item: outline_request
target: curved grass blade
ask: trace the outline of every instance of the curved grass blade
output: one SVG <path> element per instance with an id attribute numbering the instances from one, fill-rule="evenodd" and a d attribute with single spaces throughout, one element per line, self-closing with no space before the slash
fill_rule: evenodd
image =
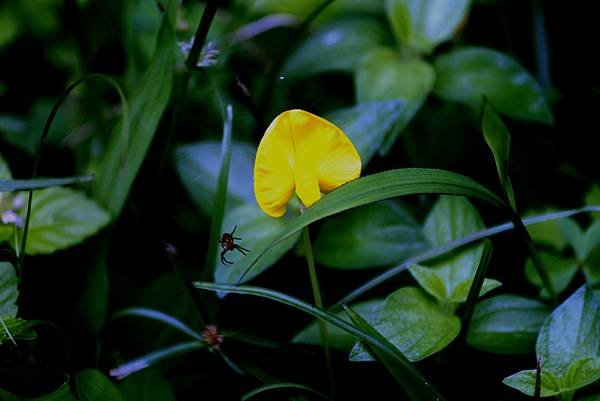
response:
<path id="1" fill-rule="evenodd" d="M 340 304 L 348 304 L 370 290 L 401 273 L 411 266 L 442 255 L 446 253 L 479 240 L 489 237 L 514 229 L 514 225 L 511 221 L 479 231 L 436 248 L 430 249 L 420 254 L 411 257 L 402 263 L 394 267 L 375 277 L 351 292 L 339 301 L 331 310 L 340 310 Z M 591 205 L 576 209 L 572 209 L 535 216 L 523 219 L 524 226 L 571 217 L 580 214 L 600 211 L 600 205 Z"/>
<path id="2" fill-rule="evenodd" d="M 194 282 L 193 285 L 197 288 L 212 291 L 221 291 L 239 294 L 251 295 L 269 299 L 290 306 L 334 325 L 354 336 L 358 339 L 368 344 L 389 357 L 394 359 L 397 363 L 398 368 L 403 370 L 403 374 L 407 377 L 412 378 L 410 388 L 404 388 L 410 394 L 419 394 L 421 398 L 413 398 L 413 401 L 438 401 L 444 399 L 418 370 L 411 364 L 406 359 L 402 354 L 401 358 L 396 348 L 383 342 L 362 330 L 350 324 L 338 317 L 321 309 L 312 306 L 298 299 L 282 293 L 260 287 L 248 286 L 239 286 L 225 285 L 203 282 Z"/>
<path id="3" fill-rule="evenodd" d="M 226 106 L 226 114 L 223 129 L 223 134 L 221 146 L 221 162 L 214 199 L 209 240 L 206 263 L 201 276 L 205 279 L 211 279 L 214 275 L 216 256 L 218 249 L 218 242 L 222 228 L 225 206 L 227 199 L 227 191 L 230 166 L 232 135 L 232 126 L 233 112 L 231 104 Z"/>
<path id="4" fill-rule="evenodd" d="M 119 311 L 113 315 L 113 319 L 131 316 L 137 317 L 141 317 L 161 322 L 191 337 L 196 340 L 201 341 L 203 336 L 178 319 L 163 312 L 152 309 L 139 307 L 141 308 L 130 308 Z"/>
<path id="5" fill-rule="evenodd" d="M 59 109 L 72 91 L 82 83 L 90 79 L 100 78 L 105 80 L 115 88 L 119 95 L 123 110 L 123 115 L 122 136 L 127 140 L 129 129 L 129 122 L 128 105 L 125 97 L 119 85 L 111 78 L 103 74 L 89 74 L 77 80 L 67 87 L 53 106 L 45 123 L 36 152 L 32 173 L 32 181 L 37 176 L 42 155 L 43 150 L 53 122 Z M 29 191 L 26 215 L 21 243 L 20 255 L 24 258 L 31 213 L 32 202 L 33 198 L 32 193 L 33 187 Z"/>
<path id="6" fill-rule="evenodd" d="M 31 191 L 37 189 L 42 189 L 51 187 L 69 185 L 89 182 L 93 180 L 95 176 L 87 175 L 80 176 L 65 178 L 48 178 L 40 179 L 18 180 L 0 180 L 0 192 L 23 191 Z"/>
<path id="7" fill-rule="evenodd" d="M 475 276 L 468 294 L 467 299 L 464 305 L 463 320 L 463 333 L 466 337 L 471 322 L 474 310 L 475 304 L 479 296 L 488 269 L 493 247 L 490 239 L 483 239 L 483 247 L 482 254 Z"/>
<path id="8" fill-rule="evenodd" d="M 242 282 L 247 274 L 264 254 L 273 246 L 297 233 L 309 224 L 321 219 L 349 209 L 382 200 L 401 196 L 419 194 L 437 194 L 458 195 L 480 199 L 507 212 L 508 214 L 513 212 L 508 205 L 492 192 L 475 181 L 462 175 L 443 170 L 431 169 L 409 168 L 389 170 L 357 179 L 344 185 L 327 195 L 299 216 L 289 222 L 286 228 L 276 240 L 264 248 L 256 251 L 254 257 L 245 259 L 241 262 L 249 264 L 238 280 L 238 284 Z"/>
<path id="9" fill-rule="evenodd" d="M 403 368 L 409 362 L 399 349 L 390 342 L 362 317 L 346 305 L 342 305 L 345 311 L 355 326 L 392 348 L 396 350 L 396 358 L 391 358 L 386 354 L 364 342 L 363 343 L 373 358 L 381 362 L 394 378 L 405 390 L 411 399 L 416 400 L 425 400 L 429 399 L 429 392 L 423 394 L 421 388 L 413 385 L 415 381 L 419 381 L 420 377 L 414 377 L 413 371 Z M 403 361 L 401 366 L 398 361 Z"/>
<path id="10" fill-rule="evenodd" d="M 511 205 L 512 209 L 516 211 L 516 204 L 512 184 L 508 173 L 510 144 L 511 140 L 509 132 L 499 116 L 493 109 L 491 105 L 486 100 L 484 107 L 482 121 L 482 129 L 485 140 L 493 155 L 501 185 L 505 195 Z"/>
<path id="11" fill-rule="evenodd" d="M 121 379 L 131 374 L 139 371 L 168 358 L 179 355 L 207 348 L 205 343 L 194 341 L 192 342 L 179 343 L 157 351 L 152 352 L 143 356 L 130 361 L 116 368 L 110 370 L 109 375 Z"/>
<path id="12" fill-rule="evenodd" d="M 131 97 L 130 114 L 129 120 L 117 125 L 113 133 L 104 156 L 98 165 L 97 179 L 94 184 L 92 191 L 95 199 L 108 211 L 114 219 L 120 213 L 156 132 L 162 116 L 169 102 L 172 90 L 175 61 L 176 41 L 174 30 L 175 10 L 175 1 L 169 0 L 166 4 L 165 10 L 158 36 L 155 54 L 150 65 L 142 77 Z M 129 134 L 125 141 L 119 135 L 119 131 L 125 123 L 129 124 Z"/>
<path id="13" fill-rule="evenodd" d="M 315 395 L 325 400 L 331 400 L 330 398 L 318 391 L 308 386 L 300 384 L 294 383 L 276 383 L 262 386 L 249 392 L 245 394 L 241 397 L 241 401 L 246 401 L 251 399 L 263 393 L 270 392 L 274 390 L 287 390 L 292 389 L 304 391 Z"/>

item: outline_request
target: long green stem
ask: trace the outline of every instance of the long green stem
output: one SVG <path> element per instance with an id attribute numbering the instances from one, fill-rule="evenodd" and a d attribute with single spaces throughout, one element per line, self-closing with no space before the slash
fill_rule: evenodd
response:
<path id="1" fill-rule="evenodd" d="M 308 225 L 302 229 L 302 235 L 311 284 L 315 306 L 320 309 L 324 309 L 323 302 L 316 270 Z M 321 342 L 324 348 L 326 363 L 330 381 L 332 398 L 334 398 L 335 388 L 331 356 L 329 335 L 326 322 L 322 320 L 318 320 L 319 326 Z"/>

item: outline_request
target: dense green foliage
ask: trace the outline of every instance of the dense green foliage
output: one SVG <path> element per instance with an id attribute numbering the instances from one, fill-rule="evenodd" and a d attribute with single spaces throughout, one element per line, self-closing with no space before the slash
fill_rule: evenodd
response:
<path id="1" fill-rule="evenodd" d="M 401 400 L 534 400 L 550 396 L 562 401 L 600 400 L 600 175 L 592 134 L 596 131 L 599 87 L 589 48 L 576 52 L 571 44 L 587 42 L 592 11 L 538 0 L 511 2 L 504 0 L 205 0 L 5 0 L 0 7 L 0 401 L 158 401 L 212 399 L 359 399 L 381 394 Z M 294 195 L 284 218 L 269 217 L 256 203 L 253 182 L 255 156 L 264 131 L 275 116 L 289 109 L 303 109 L 332 121 L 349 136 L 362 160 L 362 176 L 333 190 L 307 209 Z M 221 234 L 232 232 L 240 249 L 227 249 Z M 565 33 L 569 21 L 582 27 Z"/>

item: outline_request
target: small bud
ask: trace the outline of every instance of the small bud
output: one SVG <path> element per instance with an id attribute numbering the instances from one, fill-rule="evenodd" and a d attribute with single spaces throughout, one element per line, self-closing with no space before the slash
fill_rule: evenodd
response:
<path id="1" fill-rule="evenodd" d="M 203 342 L 207 344 L 211 349 L 218 350 L 220 345 L 224 340 L 224 336 L 218 332 L 216 325 L 212 324 L 207 324 L 202 334 L 202 338 Z"/>

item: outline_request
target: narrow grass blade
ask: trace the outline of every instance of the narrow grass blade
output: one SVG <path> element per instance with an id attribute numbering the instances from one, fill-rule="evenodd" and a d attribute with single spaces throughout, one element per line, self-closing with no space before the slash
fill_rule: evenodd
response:
<path id="1" fill-rule="evenodd" d="M 408 269 L 411 265 L 420 263 L 434 258 L 461 247 L 492 236 L 514 229 L 514 225 L 511 221 L 479 231 L 436 248 L 430 249 L 420 254 L 411 257 L 402 263 L 373 278 L 351 292 L 339 301 L 337 305 L 332 308 L 332 310 L 339 310 L 341 304 L 348 304 L 367 292 Z M 550 213 L 531 217 L 523 219 L 523 224 L 527 226 L 549 221 L 571 217 L 580 214 L 600 211 L 600 205 L 592 205 L 577 209 L 573 209 Z"/>
<path id="2" fill-rule="evenodd" d="M 229 175 L 231 154 L 233 110 L 231 104 L 226 107 L 226 113 L 223 130 L 223 134 L 221 148 L 221 161 L 213 205 L 210 234 L 205 267 L 202 273 L 203 279 L 211 279 L 214 274 L 217 253 L 220 234 L 221 233 L 227 196 L 228 179 Z"/>
<path id="3" fill-rule="evenodd" d="M 110 370 L 109 375 L 121 379 L 131 374 L 139 371 L 168 358 L 206 348 L 207 344 L 196 341 L 191 342 L 179 343 L 150 353 L 130 361 L 116 368 Z"/>
<path id="4" fill-rule="evenodd" d="M 129 122 L 129 134 L 125 141 L 120 133 L 126 120 L 116 126 L 104 157 L 100 162 L 93 190 L 94 198 L 115 218 L 120 212 L 125 202 L 154 136 L 161 118 L 169 102 L 172 89 L 175 62 L 176 40 L 174 32 L 175 10 L 175 1 L 169 0 L 166 6 L 158 36 L 156 52 L 149 67 L 142 77 L 131 97 L 131 105 Z"/>
<path id="5" fill-rule="evenodd" d="M 443 398 L 423 376 L 404 357 L 397 348 L 381 341 L 381 340 L 350 324 L 338 317 L 323 310 L 310 305 L 298 299 L 282 293 L 260 287 L 224 285 L 204 282 L 194 282 L 196 288 L 213 291 L 221 291 L 240 294 L 256 296 L 269 299 L 295 308 L 334 325 L 347 332 L 391 358 L 397 360 L 398 366 L 402 366 L 405 376 L 414 379 L 411 382 L 412 389 L 404 389 L 409 392 L 422 395 L 422 398 L 414 398 L 413 401 L 430 401 L 443 400 Z"/>
<path id="6" fill-rule="evenodd" d="M 482 255 L 466 301 L 464 305 L 463 322 L 463 332 L 466 337 L 472 318 L 476 301 L 479 297 L 484 280 L 487 273 L 493 248 L 491 240 L 484 238 Z"/>
<path id="7" fill-rule="evenodd" d="M 392 344 L 364 319 L 347 306 L 343 305 L 344 309 L 355 326 L 377 339 L 391 348 L 396 349 L 395 358 L 392 358 L 388 355 L 375 348 L 370 344 L 363 342 L 370 354 L 377 360 L 382 363 L 398 383 L 407 393 L 412 400 L 441 400 L 443 399 L 431 385 L 427 387 L 415 386 L 415 383 L 419 383 L 425 381 L 420 372 L 412 367 L 410 363 L 397 347 Z M 432 398 L 432 395 L 437 393 L 436 398 Z"/>
<path id="8" fill-rule="evenodd" d="M 161 322 L 191 337 L 196 340 L 201 341 L 202 339 L 202 335 L 192 329 L 187 325 L 178 319 L 163 312 L 147 308 L 128 308 L 118 312 L 113 315 L 113 319 L 131 316 L 137 317 L 141 317 Z"/>
<path id="9" fill-rule="evenodd" d="M 500 182 L 505 195 L 511 205 L 512 209 L 516 211 L 516 204 L 513 189 L 508 172 L 510 147 L 511 138 L 507 129 L 501 119 L 489 103 L 485 102 L 482 120 L 482 129 L 485 141 L 492 152 L 495 162 Z"/>
<path id="10" fill-rule="evenodd" d="M 95 178 L 89 174 L 84 176 L 80 176 L 65 178 L 52 178 L 21 180 L 0 180 L 0 192 L 21 191 L 26 191 L 38 189 L 42 189 L 51 187 L 69 185 L 90 182 Z"/>
<path id="11" fill-rule="evenodd" d="M 308 386 L 300 384 L 294 383 L 276 383 L 262 386 L 245 394 L 241 397 L 241 401 L 246 401 L 264 393 L 271 392 L 275 390 L 299 390 L 307 392 L 315 395 L 325 400 L 331 400 L 330 398 L 318 391 Z"/>
<path id="12" fill-rule="evenodd" d="M 237 284 L 243 282 L 246 275 L 263 255 L 273 246 L 297 233 L 309 224 L 329 216 L 363 205 L 382 200 L 406 195 L 425 194 L 439 194 L 458 195 L 480 199 L 503 210 L 508 214 L 512 212 L 508 205 L 492 192 L 475 181 L 467 177 L 447 171 L 434 169 L 407 168 L 390 170 L 360 178 L 342 186 L 324 197 L 299 216 L 289 222 L 286 228 L 275 241 L 262 249 L 257 249 L 250 258 L 246 258 L 242 263 L 247 263 L 244 272 L 238 279 Z"/>

